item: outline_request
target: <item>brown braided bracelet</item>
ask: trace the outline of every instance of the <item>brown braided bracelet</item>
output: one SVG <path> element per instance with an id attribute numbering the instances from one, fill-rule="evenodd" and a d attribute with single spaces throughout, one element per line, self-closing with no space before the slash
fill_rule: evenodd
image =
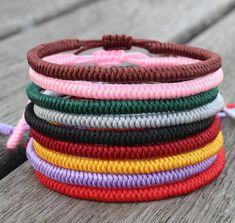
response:
<path id="1" fill-rule="evenodd" d="M 29 65 L 37 72 L 43 75 L 60 79 L 69 80 L 103 81 L 114 83 L 124 83 L 152 81 L 169 82 L 187 80 L 202 76 L 214 72 L 221 67 L 221 57 L 215 53 L 207 50 L 175 43 L 162 43 L 158 41 L 141 39 L 133 39 L 132 37 L 124 35 L 106 35 L 100 40 L 89 40 L 67 39 L 40 45 L 30 50 L 27 56 Z M 189 57 L 201 61 L 191 64 L 148 67 L 128 66 L 114 66 L 108 67 L 88 66 L 68 65 L 64 65 L 52 63 L 43 60 L 44 57 L 66 51 L 77 50 L 74 54 L 77 54 L 87 50 L 99 47 L 102 47 L 106 50 L 116 50 L 118 49 L 129 50 L 132 46 L 146 49 L 149 53 Z"/>

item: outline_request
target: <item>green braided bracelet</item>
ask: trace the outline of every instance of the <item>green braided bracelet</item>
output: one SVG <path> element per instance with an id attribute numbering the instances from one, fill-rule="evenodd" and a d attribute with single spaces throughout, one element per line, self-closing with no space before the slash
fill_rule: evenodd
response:
<path id="1" fill-rule="evenodd" d="M 28 87 L 26 92 L 30 100 L 37 105 L 41 107 L 55 110 L 67 113 L 84 114 L 120 114 L 143 113 L 149 113 L 169 111 L 180 111 L 192 109 L 203 105 L 210 102 L 215 99 L 218 93 L 218 88 L 214 88 L 206 92 L 191 96 L 183 98 L 164 100 L 107 100 L 77 99 L 73 99 L 54 96 L 46 95 L 41 92 L 43 89 L 32 83 Z"/>

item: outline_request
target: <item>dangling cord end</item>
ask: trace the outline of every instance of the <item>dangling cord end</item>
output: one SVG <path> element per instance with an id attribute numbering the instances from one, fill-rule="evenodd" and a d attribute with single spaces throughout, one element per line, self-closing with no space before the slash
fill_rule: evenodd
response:
<path id="1" fill-rule="evenodd" d="M 235 105 L 234 107 L 224 106 L 223 110 L 225 114 L 225 117 L 227 115 L 228 116 L 235 120 Z"/>
<path id="2" fill-rule="evenodd" d="M 6 145 L 7 149 L 13 149 L 17 148 L 17 147 L 25 132 L 28 128 L 28 126 L 25 120 L 24 115 L 22 115 L 21 119 L 20 119 L 9 138 Z"/>
<path id="3" fill-rule="evenodd" d="M 223 111 L 219 112 L 218 115 L 220 118 L 230 117 L 231 118 L 235 120 L 235 105 L 234 103 L 232 104 L 228 104 L 224 105 Z"/>
<path id="4" fill-rule="evenodd" d="M 11 125 L 3 123 L 0 123 L 0 134 L 3 135 L 7 135 L 5 136 L 12 134 L 12 133 L 14 129 L 15 128 Z"/>

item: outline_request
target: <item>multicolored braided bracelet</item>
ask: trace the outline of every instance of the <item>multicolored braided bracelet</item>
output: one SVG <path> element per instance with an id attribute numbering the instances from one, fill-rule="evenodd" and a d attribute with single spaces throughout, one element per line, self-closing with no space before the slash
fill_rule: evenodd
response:
<path id="1" fill-rule="evenodd" d="M 222 110 L 224 103 L 222 96 L 219 94 L 215 100 L 209 103 L 199 107 L 189 110 L 178 112 L 151 113 L 130 114 L 112 115 L 85 115 L 69 114 L 60 112 L 53 110 L 47 109 L 34 105 L 34 111 L 35 115 L 44 120 L 48 122 L 74 127 L 87 128 L 122 129 L 154 128 L 186 124 L 209 118 L 215 116 L 218 112 Z"/>
<path id="2" fill-rule="evenodd" d="M 51 189 L 60 193 L 77 198 L 91 200 L 107 202 L 139 202 L 144 201 L 159 200 L 168 198 L 178 196 L 192 192 L 208 184 L 214 180 L 220 174 L 223 169 L 225 161 L 224 149 L 221 149 L 218 155 L 216 160 L 209 168 L 202 172 L 192 177 L 188 178 L 183 181 L 178 182 L 170 184 L 159 186 L 154 186 L 142 188 L 117 189 L 103 188 L 88 187 L 73 185 L 65 184 L 51 179 L 36 171 L 36 175 L 38 179 L 42 184 Z"/>
<path id="3" fill-rule="evenodd" d="M 121 99 L 130 100 L 136 99 L 140 100 L 149 99 L 167 99 L 184 97 L 200 93 L 211 89 L 218 86 L 222 82 L 223 78 L 223 72 L 221 68 L 213 73 L 207 75 L 196 79 L 180 82 L 171 83 L 131 84 L 111 84 L 99 82 L 72 81 L 57 79 L 44 76 L 36 72 L 30 68 L 29 72 L 30 78 L 34 83 L 43 88 L 61 94 L 79 97 L 81 98 L 104 99 L 112 99 L 117 100 Z"/>
<path id="4" fill-rule="evenodd" d="M 206 160 L 196 164 L 178 169 L 174 169 L 169 171 L 159 172 L 148 174 L 104 174 L 89 172 L 73 171 L 75 170 L 65 169 L 51 164 L 40 158 L 35 152 L 32 145 L 32 139 L 28 144 L 26 152 L 27 157 L 34 169 L 38 171 L 44 175 L 59 182 L 82 186 L 101 187 L 122 188 L 126 188 L 143 187 L 163 184 L 170 183 L 183 180 L 199 173 L 211 166 L 216 159 L 217 155 L 215 155 Z"/>
<path id="5" fill-rule="evenodd" d="M 49 137 L 65 141 L 73 142 L 78 143 L 101 144 L 109 145 L 126 146 L 142 145 L 158 143 L 167 141 L 171 141 L 183 138 L 200 132 L 209 127 L 213 123 L 214 117 L 211 118 L 188 124 L 176 126 L 165 127 L 152 129 L 129 130 L 125 130 L 120 131 L 116 130 L 90 130 L 80 129 L 74 128 L 51 124 L 37 117 L 34 113 L 33 108 L 33 104 L 31 103 L 26 106 L 25 112 L 25 119 L 29 126 L 38 132 Z"/>
<path id="6" fill-rule="evenodd" d="M 216 71 L 221 67 L 221 59 L 219 55 L 215 53 L 206 50 L 174 43 L 162 43 L 158 41 L 151 40 L 135 39 L 129 36 L 121 35 L 107 35 L 102 38 L 102 40 L 83 40 L 73 39 L 61 40 L 54 42 L 39 45 L 28 52 L 28 63 L 35 71 L 49 77 L 71 80 L 78 80 L 99 81 L 116 83 L 117 82 L 129 82 L 164 81 L 176 81 L 196 78 Z M 192 64 L 149 67 L 133 67 L 129 66 L 125 67 L 118 67 L 120 66 L 110 67 L 84 66 L 70 65 L 62 65 L 48 62 L 42 59 L 47 56 L 67 51 L 80 49 L 76 52 L 81 52 L 87 49 L 102 47 L 105 49 L 112 50 L 122 49 L 127 50 L 133 46 L 143 48 L 154 54 L 169 54 L 193 58 L 201 61 Z"/>
<path id="7" fill-rule="evenodd" d="M 171 156 L 161 158 L 142 160 L 103 160 L 86 158 L 64 154 L 48 149 L 42 146 L 34 140 L 34 144 L 33 142 L 35 152 L 43 159 L 52 164 L 65 168 L 82 171 L 90 172 L 103 173 L 126 174 L 154 173 L 153 172 L 169 170 L 195 164 L 201 162 L 206 159 L 216 154 L 223 145 L 223 137 L 221 132 L 212 142 L 203 147 L 187 153 Z"/>
<path id="8" fill-rule="evenodd" d="M 208 91 L 199 94 L 177 99 L 159 100 L 104 100 L 80 99 L 78 98 L 74 99 L 67 97 L 59 97 L 48 95 L 42 93 L 43 89 L 33 83 L 28 86 L 26 91 L 27 95 L 32 102 L 37 105 L 41 107 L 50 109 L 52 108 L 57 111 L 68 113 L 83 114 L 121 114 L 144 113 L 148 113 L 161 112 L 170 111 L 168 112 L 176 111 L 174 112 L 192 109 L 203 105 L 209 103 L 215 99 L 218 93 L 218 88 L 214 88 Z"/>
<path id="9" fill-rule="evenodd" d="M 195 135 L 190 136 L 186 138 L 175 141 L 168 142 L 159 144 L 138 146 L 113 146 L 90 144 L 81 144 L 62 141 L 51 138 L 41 134 L 37 132 L 31 128 L 30 132 L 33 138 L 42 146 L 55 151 L 62 153 L 78 156 L 94 158 L 103 159 L 144 159 L 160 157 L 169 156 L 185 153 L 204 146 L 209 143 L 215 139 L 219 132 L 221 127 L 221 121 L 217 116 L 211 126 L 203 131 Z"/>

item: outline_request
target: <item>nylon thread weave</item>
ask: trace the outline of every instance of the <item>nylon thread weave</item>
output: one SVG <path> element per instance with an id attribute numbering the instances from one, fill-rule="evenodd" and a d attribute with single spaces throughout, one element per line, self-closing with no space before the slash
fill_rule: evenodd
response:
<path id="1" fill-rule="evenodd" d="M 48 137 L 40 134 L 31 128 L 30 132 L 33 138 L 41 145 L 49 149 L 66 154 L 68 154 L 85 157 L 104 159 L 143 159 L 159 157 L 170 156 L 183 153 L 189 152 L 205 145 L 215 139 L 219 132 L 221 127 L 220 122 L 220 118 L 216 117 L 213 123 L 210 127 L 203 131 L 197 134 L 180 140 L 174 141 L 158 144 L 153 145 L 135 146 L 112 146 L 89 144 L 81 144 L 61 141 L 54 139 Z"/>
<path id="2" fill-rule="evenodd" d="M 28 144 L 27 151 L 27 156 L 31 163 L 34 168 L 35 169 L 48 177 L 60 182 L 65 183 L 84 186 L 103 187 L 120 188 L 146 187 L 146 186 L 157 185 L 173 182 L 185 179 L 197 174 L 205 170 L 211 166 L 216 159 L 217 155 L 215 155 L 206 160 L 194 165 L 184 167 L 180 169 L 174 169 L 169 171 L 161 172 L 157 172 L 150 174 L 127 174 L 129 175 L 121 174 L 105 174 L 86 172 L 76 171 L 68 169 L 64 169 L 53 165 L 40 158 L 35 152 L 32 146 L 32 141 Z"/>
<path id="3" fill-rule="evenodd" d="M 108 42 L 108 48 L 106 40 L 89 41 L 81 41 L 76 39 L 72 40 L 70 39 L 58 41 L 37 46 L 29 51 L 27 56 L 29 65 L 36 71 L 50 77 L 54 77 L 64 79 L 98 81 L 121 82 L 128 82 L 162 81 L 172 81 L 190 79 L 210 73 L 215 71 L 221 67 L 221 59 L 218 54 L 205 50 L 174 43 L 161 43 L 158 41 L 153 41 L 133 39 L 131 46 L 141 47 L 147 49 L 150 53 L 161 54 L 170 54 L 194 58 L 202 61 L 193 64 L 173 66 L 165 66 L 167 67 L 157 66 L 153 68 L 155 69 L 143 67 L 139 68 L 133 67 L 94 67 L 67 65 L 60 65 L 47 62 L 41 59 L 47 56 L 69 50 L 74 50 L 88 46 L 92 48 L 101 47 L 103 46 L 106 49 L 130 49 L 130 45 L 126 46 L 126 42 L 118 36 L 110 36 Z"/>
<path id="4" fill-rule="evenodd" d="M 116 189 L 100 188 L 76 186 L 62 183 L 53 180 L 49 178 L 38 172 L 36 172 L 36 176 L 38 177 L 39 181 L 47 187 L 60 193 L 71 196 L 75 198 L 107 202 L 136 202 L 167 199 L 166 198 L 178 196 L 192 192 L 208 184 L 213 180 L 220 174 L 224 167 L 225 159 L 223 150 L 221 150 L 218 155 L 216 162 L 210 167 L 206 170 L 194 176 L 183 181 L 165 185 L 161 186 L 151 187 L 132 189 Z"/>
<path id="5" fill-rule="evenodd" d="M 56 125 L 51 124 L 39 118 L 34 114 L 33 109 L 33 104 L 31 103 L 26 107 L 25 114 L 25 118 L 30 127 L 40 133 L 56 139 L 63 139 L 63 141 L 77 142 L 82 143 L 90 143 L 110 145 L 124 146 L 137 145 L 150 144 L 179 139 L 195 134 L 209 127 L 213 122 L 213 117 L 211 118 L 188 124 L 176 126 L 166 127 L 151 129 L 124 131 L 94 130 L 90 130 L 80 129 L 72 128 Z"/>
<path id="6" fill-rule="evenodd" d="M 225 161 L 220 119 L 217 115 L 223 108 L 223 100 L 218 91 L 218 85 L 223 81 L 223 73 L 220 55 L 207 50 L 173 43 L 163 43 L 152 40 L 137 39 L 124 35 L 106 35 L 100 40 L 63 40 L 40 45 L 28 51 L 29 73 L 30 78 L 33 82 L 27 89 L 27 94 L 31 101 L 25 109 L 25 119 L 30 127 L 31 139 L 27 147 L 27 156 L 31 163 L 39 180 L 46 186 L 61 193 L 77 198 L 109 202 L 127 202 L 157 200 L 189 193 L 209 183 L 219 175 L 223 168 Z M 139 47 L 148 50 L 151 55 L 138 52 L 127 52 L 133 47 Z M 90 54 L 85 51 L 101 47 L 105 50 L 96 50 Z M 71 50 L 76 51 L 72 55 Z M 81 51 L 86 54 L 80 55 Z"/>
<path id="7" fill-rule="evenodd" d="M 185 97 L 195 94 L 210 90 L 210 89 L 218 86 L 223 80 L 223 73 L 222 68 L 206 76 L 200 77 L 196 79 L 180 82 L 169 83 L 139 84 L 106 84 L 98 82 L 72 81 L 62 80 L 44 76 L 34 71 L 30 68 L 29 73 L 30 79 L 36 84 L 41 87 L 61 94 L 79 97 L 83 98 L 104 99 L 120 99 L 131 100 L 136 99 L 140 100 L 147 99 L 167 99 Z"/>
<path id="8" fill-rule="evenodd" d="M 38 106 L 34 104 L 34 112 L 39 118 L 43 119 L 48 122 L 62 124 L 62 125 L 78 127 L 91 128 L 115 128 L 119 129 L 126 128 L 153 128 L 186 124 L 209 118 L 217 114 L 223 108 L 224 104 L 222 96 L 218 95 L 214 101 L 210 103 L 194 109 L 181 112 L 176 112 L 172 113 L 168 112 L 162 113 L 148 113 L 125 115 L 83 115 L 69 114 L 58 112 L 54 110 L 45 109 Z"/>
<path id="9" fill-rule="evenodd" d="M 127 174 L 146 173 L 150 173 L 184 167 L 184 166 L 191 165 L 198 163 L 216 154 L 223 145 L 223 137 L 221 132 L 216 138 L 216 139 L 207 145 L 201 148 L 191 152 L 174 156 L 155 159 L 141 160 L 142 161 L 136 160 L 131 161 L 127 160 L 120 160 L 116 161 L 108 160 L 103 160 L 84 158 L 59 153 L 48 149 L 43 147 L 38 143 L 34 139 L 34 148 L 36 152 L 40 157 L 49 162 L 55 165 L 65 168 L 77 170 L 90 172 L 107 173 L 113 173 L 117 174 L 122 173 Z"/>
<path id="10" fill-rule="evenodd" d="M 29 98 L 33 103 L 41 107 L 48 108 L 48 109 L 53 108 L 58 111 L 67 113 L 84 114 L 123 114 L 142 113 L 161 112 L 170 111 L 168 112 L 176 111 L 180 111 L 192 109 L 203 105 L 210 102 L 215 99 L 218 93 L 218 88 L 214 88 L 208 91 L 195 95 L 190 96 L 183 98 L 163 100 L 91 100 L 93 99 L 87 100 L 83 99 L 79 101 L 79 98 L 75 99 L 51 96 L 49 95 L 45 95 L 40 92 L 43 89 L 32 83 L 28 87 L 26 91 Z"/>
<path id="11" fill-rule="evenodd" d="M 90 64 L 94 64 L 97 66 L 105 66 L 120 65 L 126 63 L 140 66 L 145 67 L 151 66 L 152 67 L 161 66 L 183 65 L 196 63 L 201 61 L 185 57 L 150 57 L 143 53 L 137 52 L 132 53 L 128 53 L 123 50 L 107 50 L 109 51 L 102 50 L 98 50 L 89 55 L 78 55 L 66 53 L 66 54 L 60 53 L 62 54 L 57 54 L 42 58 L 44 61 L 51 62 L 55 64 L 62 64 L 66 65 L 71 64 L 69 65 L 75 64 L 79 65 L 81 64 L 85 65 Z"/>

